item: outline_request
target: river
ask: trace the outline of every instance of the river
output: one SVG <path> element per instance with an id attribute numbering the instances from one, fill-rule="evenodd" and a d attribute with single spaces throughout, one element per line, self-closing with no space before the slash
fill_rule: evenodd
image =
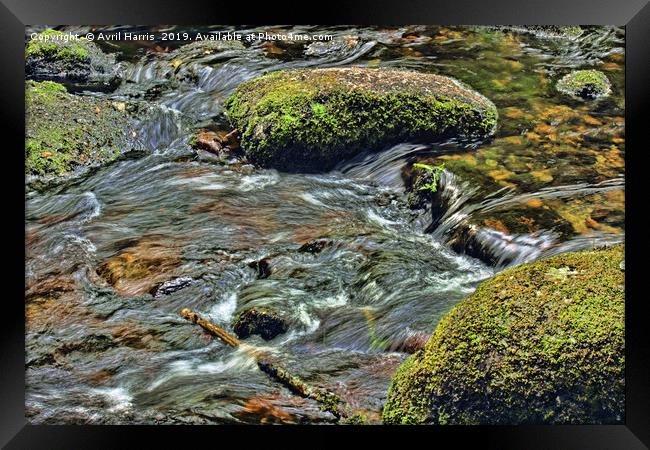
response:
<path id="1" fill-rule="evenodd" d="M 506 267 L 560 252 L 624 240 L 623 231 L 613 226 L 566 235 L 552 229 L 514 236 L 506 245 L 485 235 L 495 261 L 477 259 L 448 244 L 449 230 L 467 218 L 537 198 L 578 201 L 624 189 L 623 167 L 618 171 L 575 171 L 546 185 L 491 190 L 473 180 L 445 173 L 440 191 L 452 200 L 446 213 L 434 227 L 429 212 L 407 208 L 402 169 L 415 158 L 475 152 L 451 141 L 426 144 L 404 143 L 343 162 L 333 171 L 320 174 L 293 174 L 217 160 L 188 146 L 192 128 L 223 122 L 223 103 L 240 83 L 266 71 L 284 68 L 345 66 L 398 67 L 451 75 L 466 82 L 498 105 L 500 116 L 496 139 L 488 145 L 515 154 L 530 150 L 515 140 L 498 140 L 525 129 L 524 120 L 515 110 L 534 115 L 565 102 L 547 83 L 556 71 L 609 64 L 613 95 L 596 106 L 575 107 L 596 119 L 602 129 L 624 113 L 624 74 L 620 68 L 625 34 L 620 28 L 590 27 L 579 37 L 571 40 L 467 27 L 281 27 L 244 30 L 332 34 L 332 42 L 281 44 L 259 42 L 195 59 L 176 70 L 173 87 L 152 98 L 138 134 L 143 156 L 125 159 L 65 184 L 26 196 L 26 290 L 47 284 L 56 295 L 27 305 L 26 412 L 31 423 L 331 423 L 334 418 L 311 400 L 298 397 L 263 374 L 248 353 L 225 346 L 179 316 L 180 309 L 188 307 L 230 331 L 235 313 L 249 306 L 269 306 L 283 313 L 289 324 L 288 332 L 266 342 L 256 335 L 246 341 L 265 350 L 309 383 L 331 390 L 373 422 L 378 422 L 392 374 L 408 354 L 403 351 L 410 340 L 426 340 L 443 314 L 476 288 L 477 284 Z M 134 41 L 104 50 L 120 50 L 125 79 L 115 92 L 85 92 L 123 102 L 132 94 L 145 92 L 169 71 L 169 64 L 161 63 L 159 48 Z M 99 267 L 126 267 L 133 259 L 147 277 L 108 284 Z M 152 286 L 181 278 L 182 288 L 152 295 Z M 611 137 L 599 131 L 590 133 L 591 147 L 606 148 Z M 143 27 L 111 27 L 105 31 L 147 32 Z M 204 27 L 193 31 L 227 31 L 228 27 Z M 304 244 L 318 242 L 319 251 L 305 251 Z M 573 123 L 560 117 L 554 127 Z M 82 27 L 66 27 L 70 31 L 88 31 Z"/>

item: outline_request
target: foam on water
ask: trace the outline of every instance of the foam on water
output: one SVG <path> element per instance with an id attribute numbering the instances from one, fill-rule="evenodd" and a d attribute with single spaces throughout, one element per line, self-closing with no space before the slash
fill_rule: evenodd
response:
<path id="1" fill-rule="evenodd" d="M 225 297 L 213 306 L 208 313 L 211 318 L 217 322 L 222 323 L 229 323 L 233 319 L 235 311 L 237 307 L 237 293 L 233 292 L 225 295 Z"/>

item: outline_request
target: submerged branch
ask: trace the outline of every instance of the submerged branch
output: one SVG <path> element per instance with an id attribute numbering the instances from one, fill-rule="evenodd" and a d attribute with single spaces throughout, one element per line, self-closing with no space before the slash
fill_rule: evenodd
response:
<path id="1" fill-rule="evenodd" d="M 198 325 L 211 334 L 219 338 L 228 345 L 235 348 L 243 348 L 254 357 L 260 370 L 276 381 L 281 383 L 292 392 L 305 398 L 309 398 L 314 400 L 321 404 L 321 409 L 331 413 L 338 419 L 348 417 L 347 413 L 339 406 L 343 403 L 339 396 L 327 390 L 311 386 L 298 377 L 293 375 L 285 369 L 271 361 L 265 353 L 258 350 L 254 347 L 245 344 L 222 328 L 202 318 L 196 313 L 185 307 L 181 312 L 181 316 L 189 321 Z"/>

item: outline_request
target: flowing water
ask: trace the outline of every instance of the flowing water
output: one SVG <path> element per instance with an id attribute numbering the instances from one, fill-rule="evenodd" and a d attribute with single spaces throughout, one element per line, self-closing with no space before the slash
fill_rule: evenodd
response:
<path id="1" fill-rule="evenodd" d="M 505 231 L 482 229 L 482 240 L 499 262 L 492 265 L 450 249 L 447 236 L 456 225 L 480 213 L 505 210 L 535 198 L 556 201 L 588 198 L 624 189 L 623 171 L 555 174 L 553 183 L 540 187 L 491 189 L 448 171 L 442 176 L 441 195 L 448 199 L 448 209 L 434 226 L 429 212 L 411 210 L 406 206 L 402 168 L 417 158 L 481 151 L 453 142 L 426 144 L 405 143 L 343 162 L 334 171 L 317 175 L 291 174 L 222 162 L 189 148 L 190 128 L 223 122 L 223 104 L 238 84 L 265 71 L 296 67 L 363 66 L 403 67 L 446 74 L 461 79 L 494 101 L 501 113 L 497 139 L 488 145 L 515 154 L 526 146 L 511 140 L 499 143 L 499 137 L 512 135 L 525 122 L 512 108 L 532 114 L 567 102 L 548 87 L 548 80 L 563 69 L 610 66 L 607 73 L 613 84 L 613 96 L 595 106 L 574 106 L 596 117 L 603 127 L 623 113 L 622 29 L 594 28 L 573 40 L 474 28 L 408 27 L 391 29 L 293 27 L 283 31 L 333 34 L 335 40 L 316 44 L 259 42 L 186 61 L 171 75 L 165 50 L 140 43 L 120 44 L 125 82 L 113 93 L 85 93 L 123 100 L 142 94 L 161 80 L 173 80 L 172 88 L 162 83 L 161 94 L 151 99 L 138 136 L 145 156 L 120 161 L 81 178 L 41 193 L 29 192 L 26 201 L 27 415 L 35 423 L 313 423 L 334 421 L 314 401 L 297 397 L 262 373 L 248 353 L 228 347 L 178 316 L 186 306 L 230 331 L 235 314 L 249 306 L 270 306 L 284 314 L 290 330 L 268 342 L 255 335 L 246 341 L 272 354 L 290 371 L 312 384 L 334 391 L 371 421 L 377 422 L 393 372 L 408 355 L 403 351 L 410 339 L 425 340 L 444 313 L 499 269 L 550 254 L 623 240 L 622 231 L 610 228 L 568 235 L 549 229 L 502 239 Z M 600 148 L 610 148 L 610 137 L 596 131 L 589 138 Z M 320 251 L 305 251 L 304 244 L 316 242 Z"/>

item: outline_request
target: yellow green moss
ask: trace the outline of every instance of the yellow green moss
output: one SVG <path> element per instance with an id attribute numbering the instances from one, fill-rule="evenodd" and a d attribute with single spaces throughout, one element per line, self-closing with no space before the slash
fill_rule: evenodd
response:
<path id="1" fill-rule="evenodd" d="M 564 254 L 507 270 L 480 285 L 474 293 L 451 310 L 440 322 L 425 349 L 410 357 L 398 370 L 391 385 L 383 414 L 384 423 L 494 424 L 549 423 L 620 423 L 624 416 L 624 274 L 620 267 L 624 257 L 622 244 L 610 248 Z"/>
<path id="2" fill-rule="evenodd" d="M 64 41 L 60 39 L 66 35 L 63 32 L 51 29 L 49 29 L 38 34 L 35 39 L 29 41 L 26 48 L 26 57 L 44 58 L 48 57 L 57 59 L 77 61 L 77 62 L 89 60 L 89 53 L 88 46 L 90 43 L 86 40 L 79 39 Z"/>
<path id="3" fill-rule="evenodd" d="M 117 158 L 125 146 L 127 131 L 130 121 L 125 112 L 117 110 L 110 102 L 68 94 L 64 86 L 50 81 L 37 82 L 27 81 L 25 90 L 26 111 L 25 167 L 27 175 L 38 176 L 61 176 L 71 174 L 77 167 L 106 162 Z"/>
<path id="4" fill-rule="evenodd" d="M 561 92 L 577 98 L 593 99 L 607 95 L 611 92 L 611 85 L 607 77 L 601 72 L 594 70 L 579 70 L 568 74 L 558 81 L 556 87 Z"/>
<path id="5" fill-rule="evenodd" d="M 48 29 L 28 41 L 25 50 L 25 70 L 27 78 L 35 80 L 49 80 L 67 84 L 80 83 L 84 85 L 97 85 L 106 88 L 116 82 L 119 75 L 115 55 L 103 53 L 95 43 L 82 38 L 77 38 L 73 35 L 52 29 Z"/>
<path id="6" fill-rule="evenodd" d="M 344 69 L 310 69 L 274 72 L 243 83 L 229 99 L 226 104 L 229 119 L 241 132 L 242 146 L 253 160 L 263 165 L 290 170 L 326 170 L 338 162 L 363 150 L 377 148 L 400 140 L 413 139 L 427 139 L 448 136 L 471 138 L 483 138 L 493 133 L 497 118 L 497 110 L 491 102 L 455 80 L 437 75 L 395 70 L 348 68 Z"/>

